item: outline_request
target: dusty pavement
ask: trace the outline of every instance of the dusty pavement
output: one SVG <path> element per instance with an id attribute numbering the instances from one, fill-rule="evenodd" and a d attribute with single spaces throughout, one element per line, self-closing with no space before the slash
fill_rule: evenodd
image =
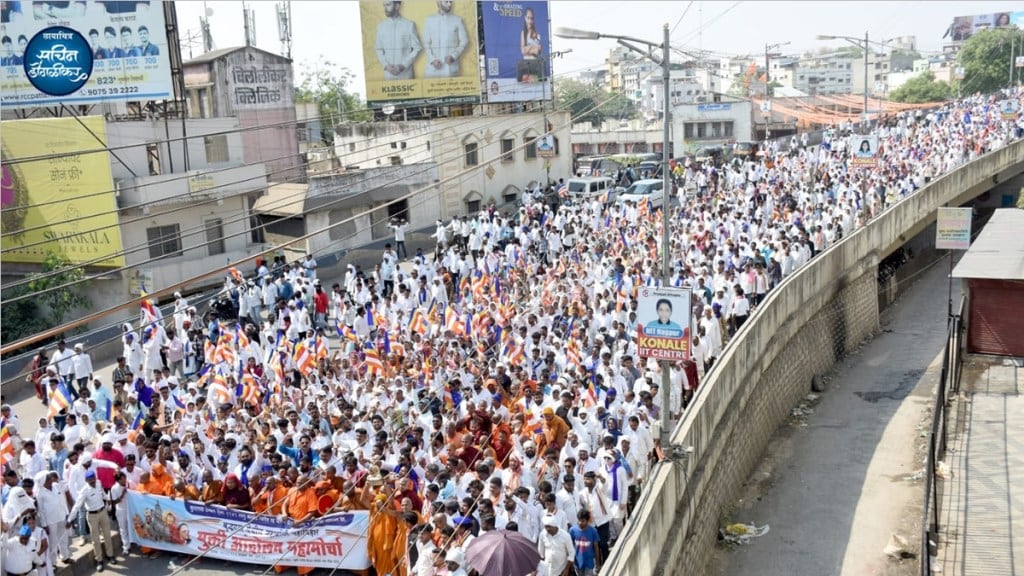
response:
<path id="1" fill-rule="evenodd" d="M 923 471 L 924 445 L 932 395 L 940 374 L 941 356 L 946 334 L 947 295 L 946 266 L 938 265 L 926 270 L 895 304 L 882 312 L 881 333 L 839 364 L 828 378 L 826 393 L 808 397 L 772 438 L 763 460 L 746 484 L 742 497 L 728 513 L 729 521 L 771 526 L 768 533 L 743 545 L 721 545 L 705 573 L 732 576 L 811 576 L 912 575 L 919 570 L 917 559 L 889 560 L 882 552 L 893 532 L 906 538 L 916 553 L 923 488 L 918 472 Z"/>

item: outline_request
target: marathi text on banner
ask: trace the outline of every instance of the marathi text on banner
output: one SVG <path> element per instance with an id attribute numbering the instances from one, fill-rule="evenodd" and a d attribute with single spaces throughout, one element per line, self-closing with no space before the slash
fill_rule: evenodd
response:
<path id="1" fill-rule="evenodd" d="M 82 2 L 9 2 L 0 20 L 0 29 L 5 37 L 27 41 L 12 43 L 12 49 L 0 56 L 0 95 L 4 107 L 34 107 L 67 104 L 88 104 L 109 101 L 140 101 L 172 98 L 172 81 L 163 2 L 109 2 L 89 0 Z M 35 85 L 59 85 L 76 79 L 83 81 L 72 91 L 41 90 Z M 30 41 L 39 33 L 53 36 L 43 49 L 33 50 Z M 82 39 L 77 43 L 72 36 Z"/>
<path id="2" fill-rule="evenodd" d="M 303 566 L 349 570 L 364 570 L 370 567 L 366 543 L 369 513 L 365 511 L 331 514 L 297 526 L 289 520 L 273 516 L 259 516 L 255 513 L 158 496 L 128 492 L 129 523 L 132 542 L 150 548 L 253 564 Z"/>

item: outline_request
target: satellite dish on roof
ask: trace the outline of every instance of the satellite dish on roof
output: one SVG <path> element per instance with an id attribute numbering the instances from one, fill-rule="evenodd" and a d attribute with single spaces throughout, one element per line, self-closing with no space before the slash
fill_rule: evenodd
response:
<path id="1" fill-rule="evenodd" d="M 382 107 L 382 112 L 386 115 L 392 115 L 395 111 L 395 106 L 392 104 L 387 104 Z"/>
<path id="2" fill-rule="evenodd" d="M 210 7 L 208 7 L 205 9 L 205 13 L 208 18 L 214 14 L 214 9 Z"/>

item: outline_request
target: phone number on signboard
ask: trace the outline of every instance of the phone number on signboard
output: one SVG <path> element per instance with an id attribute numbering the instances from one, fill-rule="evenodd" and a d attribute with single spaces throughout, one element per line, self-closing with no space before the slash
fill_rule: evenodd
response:
<path id="1" fill-rule="evenodd" d="M 109 95 L 139 93 L 139 86 L 126 86 L 124 87 L 98 88 L 91 88 L 83 89 L 82 93 L 92 96 Z"/>

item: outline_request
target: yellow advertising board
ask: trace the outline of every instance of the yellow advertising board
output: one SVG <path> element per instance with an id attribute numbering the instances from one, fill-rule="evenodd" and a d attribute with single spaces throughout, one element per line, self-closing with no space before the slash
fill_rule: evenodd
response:
<path id="1" fill-rule="evenodd" d="M 469 0 L 405 1 L 360 0 L 360 9 L 366 83 L 366 99 L 372 106 L 392 102 L 413 102 L 450 103 L 479 101 L 480 85 L 476 2 Z"/>
<path id="2" fill-rule="evenodd" d="M 55 118 L 6 121 L 0 123 L 2 138 L 2 237 L 1 262 L 42 263 L 48 252 L 60 254 L 77 264 L 98 260 L 92 266 L 124 267 L 116 200 L 108 152 L 80 153 L 103 148 L 106 142 L 105 123 L 101 115 L 78 118 Z M 42 159 L 9 163 L 9 161 L 36 157 Z"/>

